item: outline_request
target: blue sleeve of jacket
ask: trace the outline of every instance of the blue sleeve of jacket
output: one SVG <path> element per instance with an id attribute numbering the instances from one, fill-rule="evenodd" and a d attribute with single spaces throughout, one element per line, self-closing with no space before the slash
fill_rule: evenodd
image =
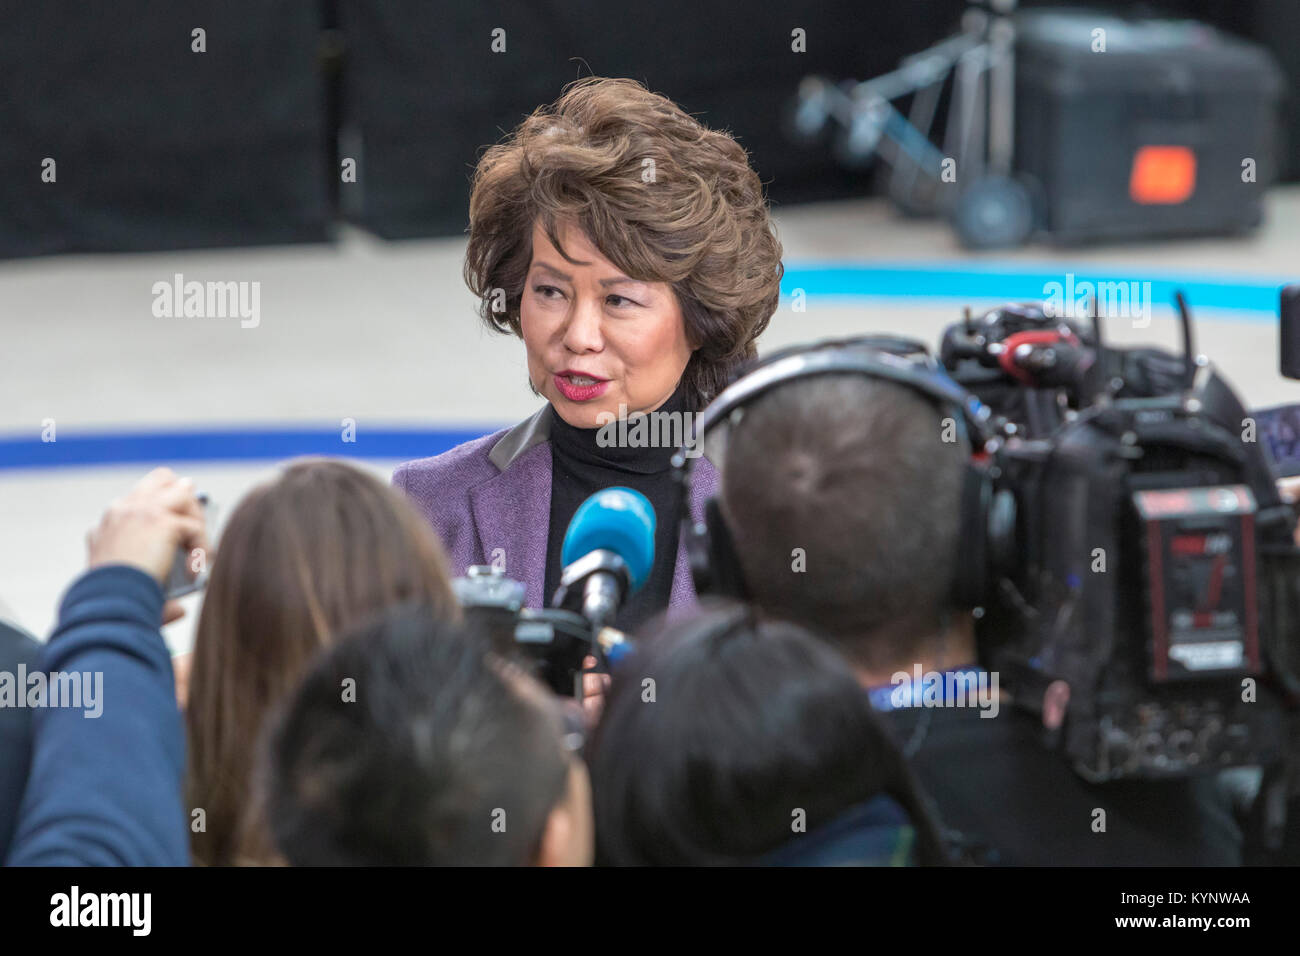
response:
<path id="1" fill-rule="evenodd" d="M 189 844 L 183 800 L 185 745 L 170 656 L 160 633 L 163 595 L 159 584 L 139 569 L 117 565 L 90 570 L 73 583 L 64 597 L 57 625 L 39 660 L 43 671 L 88 675 L 98 682 L 98 701 L 35 709 L 31 768 L 7 864 L 23 866 L 74 865 L 190 865 Z"/>
<path id="2" fill-rule="evenodd" d="M 27 781 L 31 750 L 31 713 L 28 709 L 5 705 L 4 692 L 0 690 L 0 861 L 5 858 L 17 821 L 22 797 Z M 20 667 L 36 670 L 42 645 L 20 629 L 0 620 L 0 675 L 16 675 Z"/>

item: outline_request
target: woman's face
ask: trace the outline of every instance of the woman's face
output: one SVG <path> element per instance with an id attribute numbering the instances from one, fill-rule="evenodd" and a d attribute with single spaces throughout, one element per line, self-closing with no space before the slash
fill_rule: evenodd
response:
<path id="1" fill-rule="evenodd" d="M 548 400 L 565 421 L 578 428 L 596 428 L 609 419 L 599 420 L 601 412 L 629 414 L 654 410 L 674 392 L 691 355 L 680 305 L 669 283 L 633 281 L 603 256 L 578 228 L 561 227 L 558 238 L 569 255 L 583 264 L 569 263 L 551 243 L 540 223 L 533 227 L 532 256 L 521 303 L 522 336 L 526 347 L 530 379 L 535 389 Z"/>

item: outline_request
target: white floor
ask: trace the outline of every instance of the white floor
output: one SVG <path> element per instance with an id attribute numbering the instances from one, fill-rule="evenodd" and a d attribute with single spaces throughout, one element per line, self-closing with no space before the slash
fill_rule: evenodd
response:
<path id="1" fill-rule="evenodd" d="M 304 425 L 335 427 L 346 417 L 359 425 L 468 425 L 485 431 L 525 417 L 539 402 L 527 389 L 521 343 L 482 330 L 460 276 L 464 242 L 458 239 L 387 244 L 349 230 L 337 246 L 91 257 L 77 256 L 0 263 L 0 438 L 36 437 L 48 418 L 60 432 L 230 425 Z M 1300 276 L 1300 188 L 1274 191 L 1268 224 L 1250 239 L 1185 241 L 1076 250 L 1036 246 L 1012 254 L 964 255 L 943 224 L 897 220 L 880 201 L 848 202 L 777 210 L 787 266 L 805 262 L 933 262 L 968 267 L 987 261 L 1066 272 L 1109 265 L 1131 272 Z M 82 566 L 84 535 L 104 506 L 151 466 L 0 468 L 0 599 L 26 627 L 44 636 L 54 620 L 60 593 Z M 959 316 L 960 303 L 937 303 L 921 289 L 915 297 L 849 301 L 809 297 L 804 313 L 784 301 L 762 342 L 763 348 L 862 331 L 898 331 L 935 343 L 942 327 Z M 1251 405 L 1300 401 L 1300 386 L 1278 375 L 1276 323 L 1226 310 L 1199 310 L 1198 346 L 1236 382 Z M 239 319 L 155 318 L 152 286 L 177 274 L 201 281 L 260 281 L 262 318 L 257 328 L 241 328 Z M 218 504 L 223 518 L 249 487 L 274 472 L 270 463 L 199 463 L 183 466 Z M 1176 345 L 1176 327 L 1167 312 L 1157 311 L 1149 329 L 1116 326 L 1110 336 L 1117 341 Z M 188 648 L 194 613 L 168 630 L 174 650 Z M 374 461 L 368 465 L 386 476 L 395 462 Z"/>

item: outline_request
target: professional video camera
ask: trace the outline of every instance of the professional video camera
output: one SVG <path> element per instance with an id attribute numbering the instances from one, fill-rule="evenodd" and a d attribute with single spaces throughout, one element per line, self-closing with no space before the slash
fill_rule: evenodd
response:
<path id="1" fill-rule="evenodd" d="M 1191 317 L 1180 293 L 1184 354 L 1106 347 L 1095 303 L 1089 325 L 1054 316 L 1040 306 L 1006 306 L 952 325 L 944 334 L 939 357 L 951 376 L 993 409 L 996 437 L 984 447 L 993 487 L 988 526 L 991 587 L 976 628 L 986 665 L 1001 672 L 1017 703 L 1039 711 L 1053 686 L 1069 694 L 1059 742 L 1078 771 L 1089 779 L 1160 778 L 1234 766 L 1273 764 L 1297 748 L 1293 714 L 1300 703 L 1300 550 L 1295 545 L 1296 513 L 1279 495 L 1276 469 L 1257 433 L 1258 423 L 1205 358 L 1194 353 Z M 1300 334 L 1294 296 L 1283 295 L 1283 343 Z"/>
<path id="2" fill-rule="evenodd" d="M 655 521 L 654 509 L 644 496 L 630 488 L 614 487 L 595 493 L 578 508 L 566 532 L 561 553 L 563 571 L 560 584 L 548 608 L 524 608 L 525 583 L 506 576 L 504 569 L 490 565 L 471 566 L 466 577 L 454 579 L 454 588 L 469 625 L 488 638 L 500 653 L 528 660 L 539 678 L 558 694 L 580 698 L 584 660 L 595 656 L 599 670 L 605 670 L 632 647 L 628 637 L 611 626 L 623 601 L 644 583 L 653 564 Z"/>

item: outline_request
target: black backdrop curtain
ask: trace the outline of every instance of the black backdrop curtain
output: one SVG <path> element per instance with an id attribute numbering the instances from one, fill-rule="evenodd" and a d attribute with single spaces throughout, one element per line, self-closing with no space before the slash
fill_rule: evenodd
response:
<path id="1" fill-rule="evenodd" d="M 469 177 L 479 152 L 579 75 L 628 75 L 673 98 L 709 125 L 731 130 L 747 148 L 776 205 L 866 194 L 872 173 L 840 168 L 825 145 L 795 146 L 782 133 L 782 110 L 804 74 L 861 79 L 883 72 L 954 30 L 966 4 L 961 0 L 701 0 L 623 4 L 594 0 L 233 0 L 201 3 L 190 0 L 0 0 L 0 257 L 69 251 L 138 250 L 325 240 L 338 218 L 353 220 L 388 238 L 457 234 L 465 227 Z M 1290 0 L 1171 0 L 1157 9 L 1197 17 L 1267 44 L 1279 56 L 1293 90 L 1300 79 L 1300 4 Z M 339 161 L 357 161 L 357 183 L 339 183 Z M 207 53 L 191 52 L 191 30 L 206 30 Z M 807 53 L 791 52 L 791 30 L 806 31 Z M 57 182 L 41 182 L 42 160 L 56 160 Z M 1300 176 L 1300 156 L 1286 149 L 1288 179 Z M 505 30 L 506 53 L 490 49 L 495 28 Z M 1290 127 L 1300 125 L 1295 96 L 1286 105 Z M 1133 4 L 1094 4 L 1134 12 Z"/>

